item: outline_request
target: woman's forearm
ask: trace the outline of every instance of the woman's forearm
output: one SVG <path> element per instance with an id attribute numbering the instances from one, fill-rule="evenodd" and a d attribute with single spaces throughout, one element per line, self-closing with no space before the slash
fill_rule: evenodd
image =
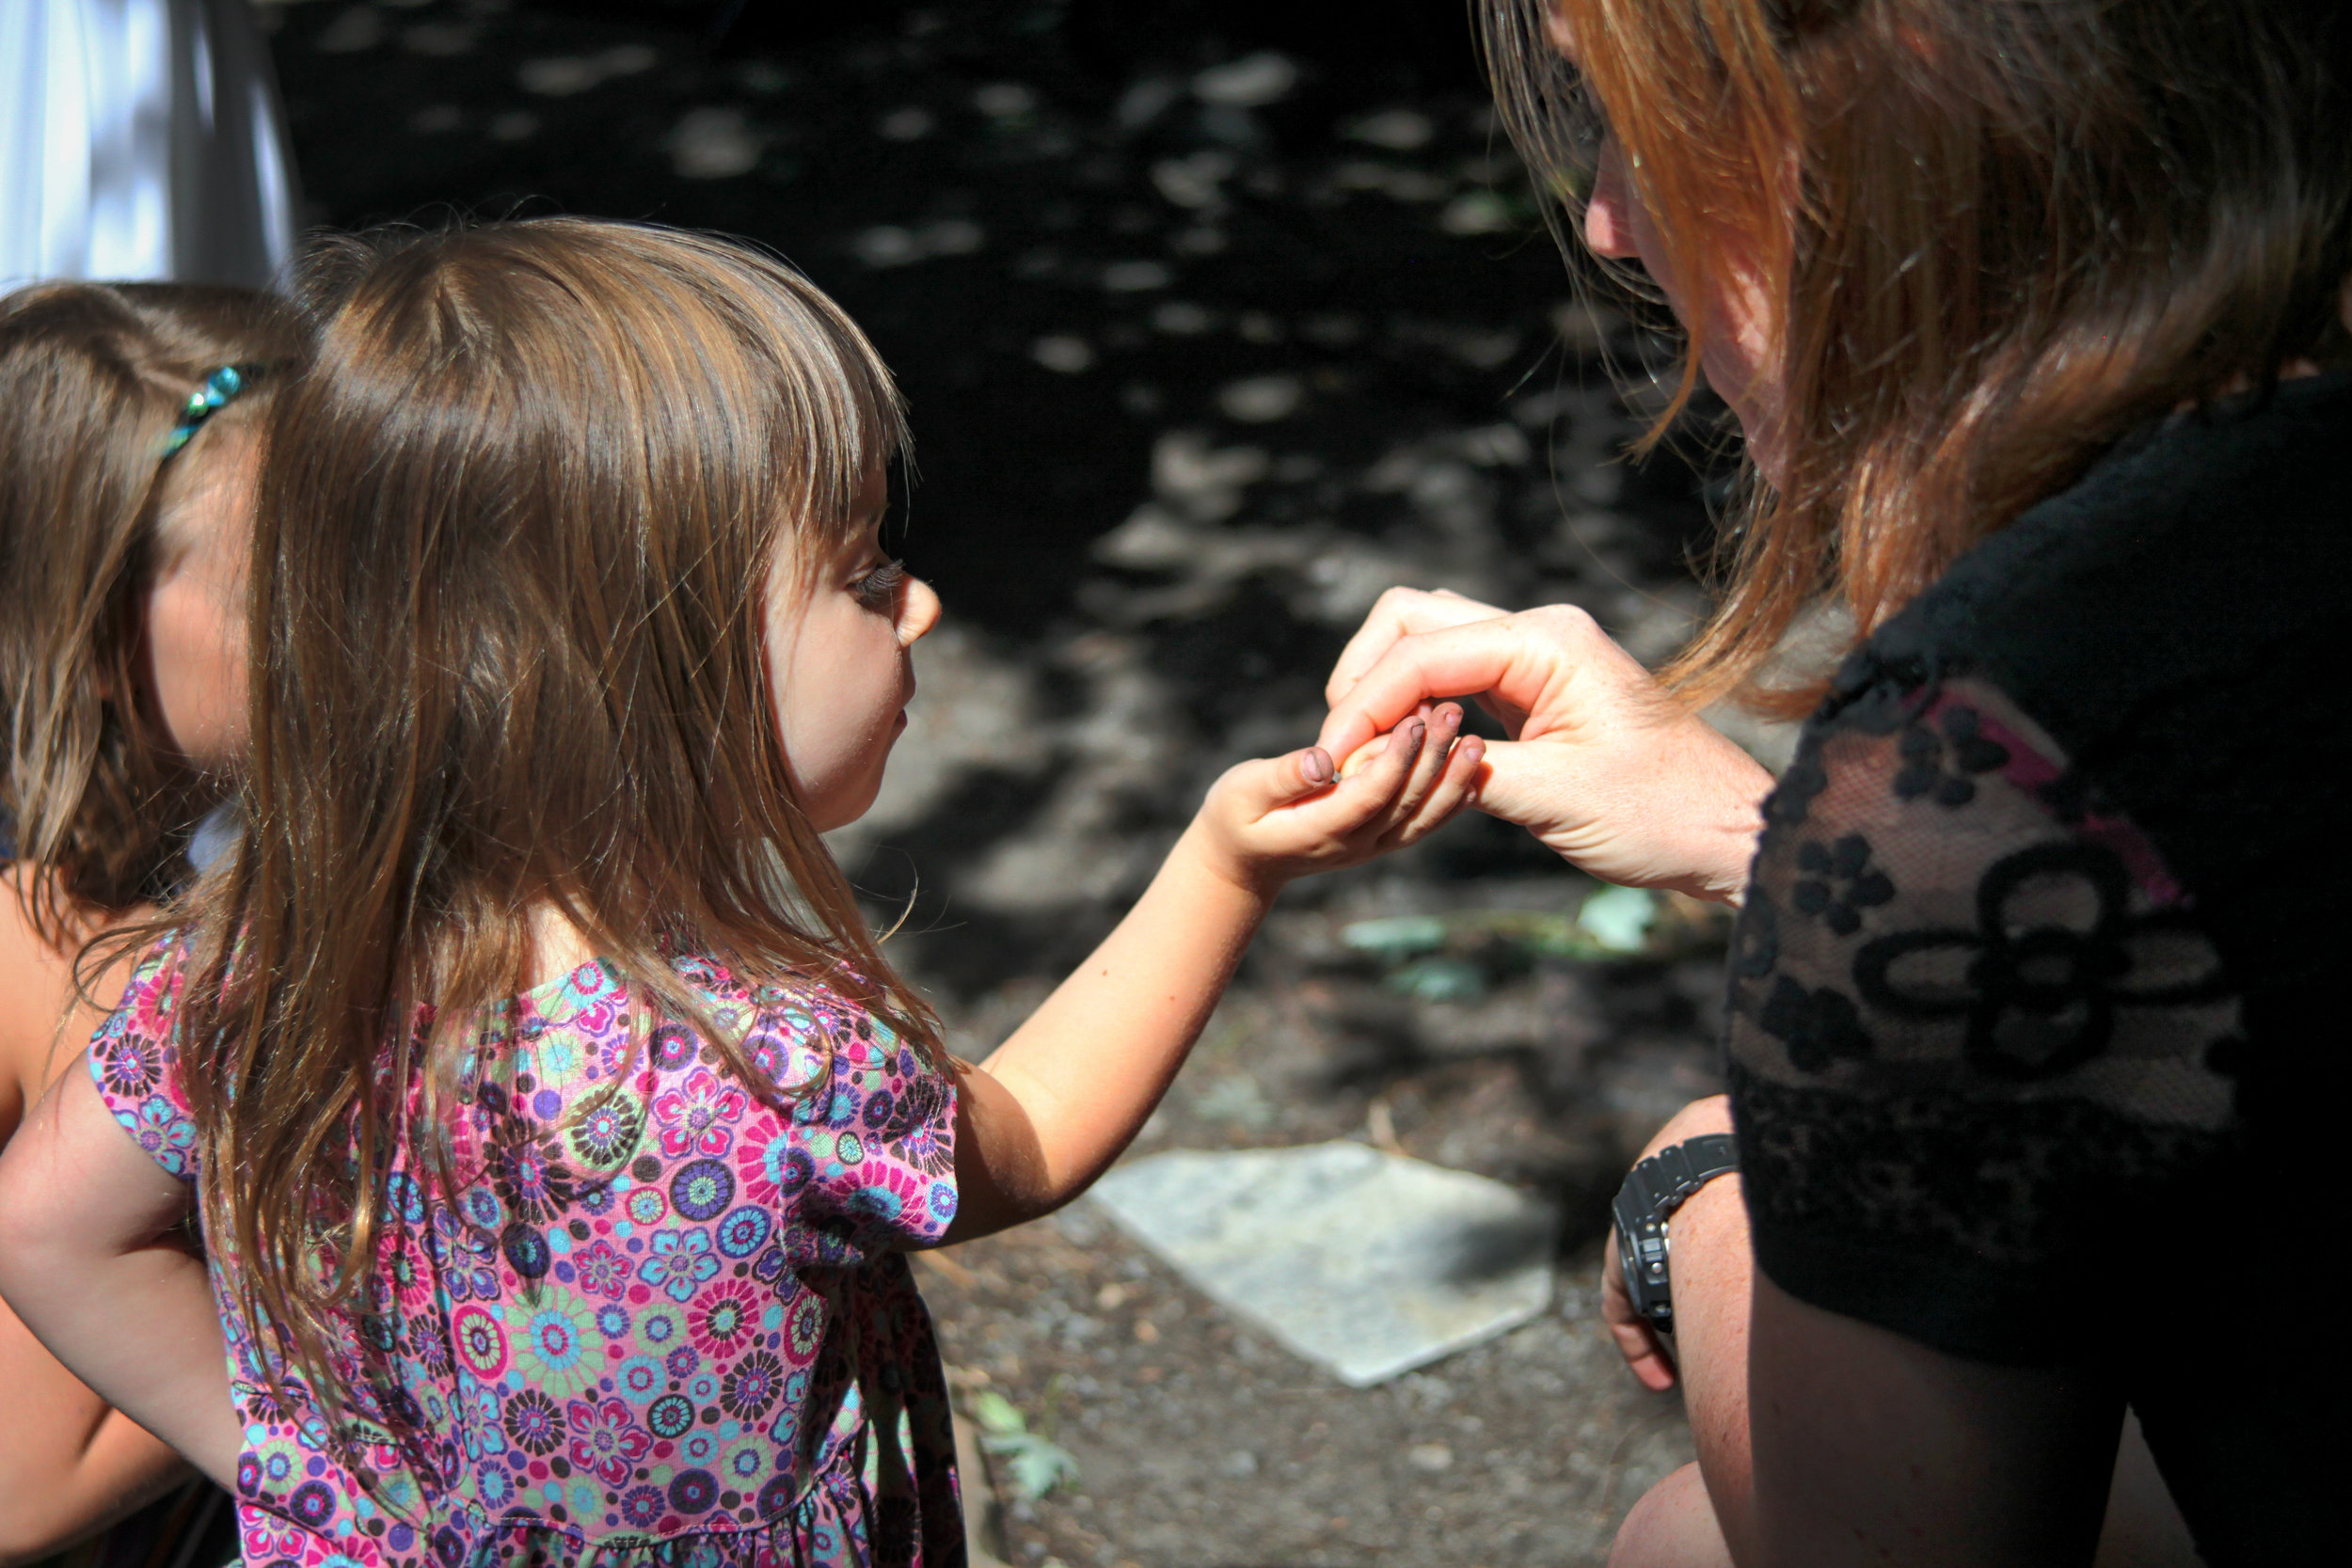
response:
<path id="1" fill-rule="evenodd" d="M 959 1139 L 964 1145 L 958 1163 L 964 1192 L 951 1242 L 992 1231 L 1050 1212 L 1084 1190 L 1115 1159 L 1156 1106 L 1209 1017 L 1270 903 L 1270 892 L 1248 888 L 1217 871 L 1188 832 L 1139 901 L 1084 964 L 985 1063 L 962 1075 Z"/>

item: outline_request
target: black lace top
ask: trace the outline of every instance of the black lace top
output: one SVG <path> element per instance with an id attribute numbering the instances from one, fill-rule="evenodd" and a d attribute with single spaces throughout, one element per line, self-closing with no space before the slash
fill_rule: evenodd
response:
<path id="1" fill-rule="evenodd" d="M 1960 1355 L 2016 1364 L 2090 1363 L 2113 1376 L 2135 1406 L 2209 1562 L 2298 1560 L 2317 1538 L 2319 1458 L 2289 1434 L 2334 1428 L 2316 1390 L 2343 1380 L 2338 1316 L 2312 1283 L 2342 1229 L 2320 1150 L 2342 1141 L 2352 788 L 2352 722 L 2338 625 L 2352 608 L 2352 518 L 2340 467 L 2352 443 L 2352 375 L 2328 375 L 2155 430 L 1973 552 L 1848 662 L 1773 797 L 1733 957 L 1727 1051 L 1758 1265 L 1789 1294 Z"/>

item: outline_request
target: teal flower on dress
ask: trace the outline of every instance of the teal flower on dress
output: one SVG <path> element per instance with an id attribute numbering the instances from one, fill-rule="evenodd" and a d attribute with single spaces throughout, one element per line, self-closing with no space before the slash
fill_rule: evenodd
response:
<path id="1" fill-rule="evenodd" d="M 195 1124 L 161 1096 L 153 1096 L 141 1102 L 130 1130 L 142 1147 L 169 1175 L 183 1176 L 189 1171 L 188 1151 L 194 1145 Z"/>
<path id="2" fill-rule="evenodd" d="M 628 1358 L 616 1367 L 612 1374 L 616 1390 L 621 1397 L 640 1405 L 648 1403 L 664 1390 L 667 1381 L 666 1371 L 660 1361 L 650 1356 L 640 1355 Z"/>
<path id="3" fill-rule="evenodd" d="M 722 1262 L 713 1250 L 708 1231 L 700 1227 L 690 1229 L 668 1229 L 657 1233 L 651 1241 L 650 1255 L 639 1267 L 638 1277 L 644 1283 L 660 1290 L 673 1300 L 682 1304 L 691 1299 L 698 1285 L 719 1275 Z"/>

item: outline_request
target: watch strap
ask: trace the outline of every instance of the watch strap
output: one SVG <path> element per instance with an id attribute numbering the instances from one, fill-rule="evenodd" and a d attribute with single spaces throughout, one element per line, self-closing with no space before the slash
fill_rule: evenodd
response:
<path id="1" fill-rule="evenodd" d="M 1642 1187 L 1653 1215 L 1661 1222 L 1708 1180 L 1738 1168 L 1736 1140 L 1730 1133 L 1703 1134 L 1662 1148 L 1635 1165 L 1630 1177 Z"/>
<path id="2" fill-rule="evenodd" d="M 1710 1180 L 1738 1169 L 1736 1140 L 1729 1134 L 1704 1134 L 1664 1148 L 1635 1164 L 1616 1196 L 1612 1211 L 1620 1235 L 1621 1259 L 1626 1283 L 1635 1309 L 1664 1333 L 1673 1332 L 1666 1223 L 1671 1214 Z"/>

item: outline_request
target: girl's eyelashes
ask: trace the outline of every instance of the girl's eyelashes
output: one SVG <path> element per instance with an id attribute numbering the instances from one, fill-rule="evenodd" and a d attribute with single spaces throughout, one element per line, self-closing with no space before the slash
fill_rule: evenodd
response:
<path id="1" fill-rule="evenodd" d="M 850 592 L 865 608 L 878 611 L 889 609 L 895 604 L 907 575 L 902 562 L 892 560 L 884 562 L 859 576 L 850 585 Z"/>

